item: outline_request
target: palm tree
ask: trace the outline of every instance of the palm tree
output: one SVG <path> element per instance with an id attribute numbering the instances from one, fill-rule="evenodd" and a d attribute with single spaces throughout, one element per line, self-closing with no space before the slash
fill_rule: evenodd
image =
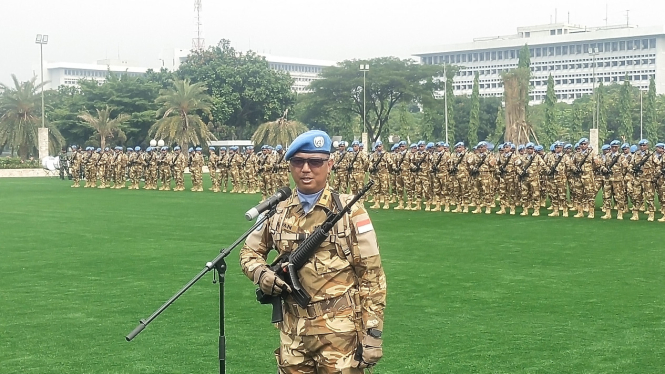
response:
<path id="1" fill-rule="evenodd" d="M 97 116 L 92 115 L 89 111 L 85 111 L 78 115 L 78 118 L 84 121 L 84 124 L 94 129 L 96 133 L 92 138 L 100 138 L 100 147 L 105 148 L 107 139 L 117 137 L 124 142 L 127 138 L 121 127 L 130 117 L 128 114 L 119 114 L 115 119 L 111 119 L 111 114 L 112 108 L 106 105 L 105 109 L 101 110 L 97 109 Z"/>
<path id="2" fill-rule="evenodd" d="M 274 145 L 281 144 L 286 147 L 299 135 L 307 131 L 309 129 L 303 124 L 296 121 L 288 121 L 287 119 L 288 109 L 282 117 L 275 121 L 263 123 L 257 129 L 253 135 L 252 138 L 253 143 L 258 145 L 265 144 Z"/>
<path id="3" fill-rule="evenodd" d="M 0 145 L 6 145 L 18 149 L 18 155 L 25 160 L 30 153 L 36 154 L 38 146 L 38 129 L 41 125 L 41 101 L 40 90 L 43 84 L 35 84 L 37 77 L 25 82 L 19 82 L 15 75 L 12 75 L 13 87 L 0 83 L 0 90 L 2 94 L 0 98 Z M 57 155 L 59 149 L 64 142 L 64 138 L 56 127 L 46 121 L 45 125 L 49 130 L 49 152 Z"/>
<path id="4" fill-rule="evenodd" d="M 160 90 L 160 95 L 155 102 L 162 105 L 157 114 L 160 119 L 150 128 L 149 133 L 156 138 L 164 139 L 168 143 L 179 143 L 183 148 L 187 148 L 189 144 L 203 144 L 210 140 L 216 140 L 215 136 L 211 133 L 207 126 L 196 112 L 203 113 L 211 118 L 212 98 L 206 93 L 207 89 L 201 82 L 190 84 L 189 79 L 173 81 L 173 88 Z"/>

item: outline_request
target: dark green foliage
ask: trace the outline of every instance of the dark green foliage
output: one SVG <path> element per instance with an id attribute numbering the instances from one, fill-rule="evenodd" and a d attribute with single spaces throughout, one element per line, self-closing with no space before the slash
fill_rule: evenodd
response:
<path id="1" fill-rule="evenodd" d="M 480 124 L 480 108 L 479 85 L 479 75 L 477 71 L 474 77 L 474 81 L 471 100 L 471 106 L 469 122 L 468 136 L 467 138 L 470 145 L 478 144 L 478 131 Z"/>
<path id="2" fill-rule="evenodd" d="M 634 105 L 633 100 L 632 89 L 627 73 L 621 87 L 618 104 L 619 108 L 619 123 L 618 134 L 622 141 L 629 142 L 635 139 L 633 135 L 634 130 L 632 116 L 632 109 Z"/>

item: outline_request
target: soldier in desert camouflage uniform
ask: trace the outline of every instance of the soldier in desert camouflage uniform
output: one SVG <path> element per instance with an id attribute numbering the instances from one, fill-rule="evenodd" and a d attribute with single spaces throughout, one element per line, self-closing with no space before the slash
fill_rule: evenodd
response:
<path id="1" fill-rule="evenodd" d="M 369 177 L 375 181 L 372 192 L 374 201 L 374 205 L 369 208 L 376 209 L 381 208 L 380 203 L 384 204 L 383 209 L 389 209 L 389 167 L 390 163 L 389 154 L 383 150 L 383 145 L 381 141 L 377 141 L 375 145 L 376 151 L 371 154 L 369 158 Z"/>
<path id="2" fill-rule="evenodd" d="M 360 149 L 360 142 L 356 141 L 352 142 L 353 153 L 350 157 L 350 161 L 347 167 L 350 193 L 353 194 L 357 193 L 362 187 L 364 183 L 367 160 L 367 156 Z"/>
<path id="3" fill-rule="evenodd" d="M 346 151 L 346 141 L 338 141 L 338 149 L 332 156 L 334 163 L 332 167 L 333 174 L 331 173 L 332 184 L 331 185 L 334 190 L 342 193 L 346 193 L 348 189 L 348 175 L 346 171 L 351 158 L 353 155 Z"/>
<path id="4" fill-rule="evenodd" d="M 469 192 L 468 188 L 469 184 L 469 173 L 467 165 L 465 161 L 468 156 L 463 142 L 459 142 L 455 144 L 455 151 L 451 157 L 448 165 L 450 174 L 453 181 L 453 199 L 457 209 L 451 211 L 457 213 L 468 213 L 469 197 Z"/>
<path id="5" fill-rule="evenodd" d="M 113 189 L 120 189 L 125 188 L 126 184 L 125 175 L 125 171 L 127 164 L 128 160 L 127 155 L 123 153 L 123 147 L 119 146 L 120 147 L 116 147 L 118 154 L 116 155 L 114 173 L 114 184 Z"/>
<path id="6" fill-rule="evenodd" d="M 227 147 L 220 147 L 219 152 L 219 156 L 218 160 L 217 165 L 219 171 L 218 174 L 218 178 L 219 182 L 218 183 L 219 187 L 222 192 L 227 192 L 229 177 L 229 165 L 228 161 L 229 157 L 227 153 Z"/>
<path id="7" fill-rule="evenodd" d="M 395 193 L 398 204 L 394 209 L 399 210 L 405 209 L 404 203 L 406 194 L 408 199 L 407 185 L 408 181 L 407 178 L 409 171 L 408 169 L 410 164 L 409 157 L 410 159 L 410 152 L 406 147 L 406 141 L 400 141 L 398 151 L 393 158 L 393 168 L 396 175 L 395 182 Z M 410 207 L 410 200 L 408 200 L 407 207 Z"/>
<path id="8" fill-rule="evenodd" d="M 654 200 L 655 194 L 655 187 L 653 181 L 656 171 L 659 170 L 659 160 L 654 157 L 654 153 L 649 152 L 649 140 L 643 139 L 638 143 L 639 148 L 633 156 L 632 165 L 631 165 L 634 178 L 633 181 L 633 214 L 630 220 L 638 220 L 638 212 L 646 203 L 648 215 L 647 221 L 653 221 L 655 212 Z"/>
<path id="9" fill-rule="evenodd" d="M 356 204 L 348 215 L 336 225 L 330 238 L 298 273 L 302 286 L 312 297 L 308 308 L 302 308 L 288 295 L 283 302 L 284 321 L 278 324 L 280 332 L 280 347 L 275 351 L 279 373 L 286 374 L 296 373 L 361 374 L 365 368 L 374 366 L 382 356 L 382 336 L 386 291 L 386 283 L 376 238 L 369 216 L 361 204 Z M 269 250 L 275 247 L 280 254 L 291 252 L 297 248 L 302 238 L 325 220 L 328 211 L 336 211 L 350 199 L 349 195 L 338 196 L 326 183 L 333 161 L 329 159 L 330 139 L 323 131 L 310 131 L 299 136 L 290 147 L 286 157 L 290 162 L 290 169 L 297 187 L 296 193 L 278 205 L 276 214 L 258 230 L 250 234 L 240 254 L 240 261 L 243 272 L 259 286 L 264 293 L 275 296 L 291 289 L 269 269 L 266 262 Z M 356 352 L 360 359 L 356 360 Z"/>
<path id="10" fill-rule="evenodd" d="M 482 140 L 477 146 L 478 152 L 477 157 L 473 162 L 468 164 L 471 175 L 475 177 L 474 183 L 475 183 L 474 187 L 477 191 L 478 200 L 476 203 L 476 208 L 472 213 L 481 213 L 484 206 L 485 210 L 485 213 L 489 215 L 494 204 L 494 195 L 492 185 L 494 176 L 493 173 L 496 166 L 496 160 L 491 153 L 487 150 L 488 143 Z"/>
<path id="11" fill-rule="evenodd" d="M 172 172 L 171 173 L 172 156 L 168 152 L 168 147 L 165 146 L 161 148 L 158 160 L 158 164 L 159 172 L 161 180 L 161 185 L 159 188 L 160 191 L 170 191 Z M 179 152 L 181 147 L 176 147 Z"/>
<path id="12" fill-rule="evenodd" d="M 219 179 L 217 174 L 217 170 L 218 166 L 219 156 L 217 155 L 215 147 L 209 145 L 209 155 L 207 164 L 211 181 L 211 187 L 208 189 L 214 192 L 220 192 L 219 185 Z"/>
<path id="13" fill-rule="evenodd" d="M 279 188 L 283 186 L 290 186 L 289 177 L 289 164 L 285 158 L 285 151 L 282 145 L 278 144 L 275 148 L 276 154 L 274 155 L 275 161 L 273 164 L 273 170 L 272 189 L 271 193 L 274 193 Z"/>
<path id="14" fill-rule="evenodd" d="M 257 157 L 257 161 L 256 165 L 258 185 L 262 197 L 261 201 L 263 201 L 272 193 L 270 190 L 273 159 L 271 148 L 269 145 L 263 145 L 261 148 L 261 153 Z"/>
<path id="15" fill-rule="evenodd" d="M 563 211 L 563 217 L 568 217 L 568 209 L 566 197 L 566 172 L 568 168 L 568 159 L 563 152 L 563 143 L 557 141 L 554 145 L 554 152 L 547 155 L 545 159 L 546 168 L 549 186 L 549 192 L 552 210 L 552 212 L 547 216 L 555 217 L 560 215 L 559 211 Z"/>
<path id="16" fill-rule="evenodd" d="M 603 158 L 603 163 L 600 169 L 602 174 L 606 180 L 603 189 L 603 209 L 606 214 L 600 218 L 605 219 L 610 219 L 611 215 L 612 201 L 614 201 L 617 212 L 617 219 L 622 220 L 623 214 L 627 209 L 625 202 L 625 191 L 624 176 L 629 170 L 629 163 L 622 155 L 619 149 L 621 143 L 617 140 L 610 142 L 610 153 Z"/>
<path id="17" fill-rule="evenodd" d="M 192 181 L 192 186 L 191 191 L 196 192 L 203 192 L 203 184 L 202 175 L 203 171 L 202 169 L 205 162 L 202 153 L 202 147 L 196 147 L 195 152 L 192 157 L 190 168 L 191 177 Z"/>
<path id="18" fill-rule="evenodd" d="M 431 162 L 431 171 L 433 180 L 432 187 L 432 194 L 435 206 L 431 211 L 438 212 L 436 211 L 441 211 L 441 206 L 443 203 L 445 212 L 449 212 L 449 204 L 448 197 L 446 192 L 448 175 L 448 170 L 447 166 L 449 161 L 449 156 L 445 149 L 445 142 L 438 142 L 436 145 L 438 150 L 433 154 Z"/>
<path id="19" fill-rule="evenodd" d="M 524 156 L 522 156 L 518 164 L 518 175 L 521 185 L 521 192 L 523 212 L 519 215 L 525 216 L 529 214 L 529 209 L 532 208 L 534 209 L 532 216 L 540 216 L 540 176 L 544 169 L 545 164 L 541 157 L 535 153 L 535 144 L 531 143 L 527 143 L 525 147 L 526 151 Z"/>
<path id="20" fill-rule="evenodd" d="M 584 212 L 588 210 L 588 218 L 594 218 L 595 214 L 595 207 L 596 187 L 594 177 L 594 168 L 600 164 L 600 159 L 594 154 L 592 150 L 588 148 L 589 141 L 586 137 L 579 140 L 580 151 L 574 154 L 571 166 L 573 177 L 573 189 L 577 191 L 578 200 L 577 209 L 577 213 L 574 217 L 579 218 L 584 217 Z"/>
<path id="21" fill-rule="evenodd" d="M 233 146 L 229 148 L 228 161 L 227 163 L 231 180 L 233 185 L 230 193 L 241 193 L 240 167 L 243 162 L 243 158 L 238 152 L 239 148 L 237 146 Z"/>

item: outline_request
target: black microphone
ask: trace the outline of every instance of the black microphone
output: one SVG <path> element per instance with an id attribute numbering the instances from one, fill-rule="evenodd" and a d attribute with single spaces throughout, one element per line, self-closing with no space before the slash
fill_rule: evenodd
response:
<path id="1" fill-rule="evenodd" d="M 278 189 L 275 194 L 270 197 L 249 210 L 245 214 L 245 218 L 250 221 L 255 219 L 262 213 L 275 207 L 278 203 L 287 199 L 292 193 L 290 187 L 285 186 Z"/>

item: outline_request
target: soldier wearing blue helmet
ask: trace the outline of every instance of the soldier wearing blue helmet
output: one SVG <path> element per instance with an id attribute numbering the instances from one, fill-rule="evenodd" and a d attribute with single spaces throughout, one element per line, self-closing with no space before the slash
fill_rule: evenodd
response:
<path id="1" fill-rule="evenodd" d="M 432 199 L 431 203 L 435 205 L 430 211 L 436 212 L 441 211 L 441 206 L 444 205 L 444 211 L 448 212 L 450 203 L 448 189 L 448 170 L 449 154 L 445 148 L 445 142 L 440 141 L 436 143 L 436 152 L 434 152 L 431 158 L 431 167 L 432 189 L 431 193 Z"/>
<path id="2" fill-rule="evenodd" d="M 355 194 L 361 190 L 365 179 L 365 173 L 367 169 L 368 159 L 365 153 L 360 148 L 360 142 L 355 140 L 352 144 L 353 149 L 353 153 L 349 155 L 350 161 L 347 167 L 347 171 L 349 180 L 349 189 L 351 194 Z"/>
<path id="3" fill-rule="evenodd" d="M 179 146 L 174 147 L 174 154 L 170 155 L 168 152 L 168 147 L 164 146 L 160 148 L 160 153 L 158 159 L 158 166 L 159 176 L 161 180 L 161 185 L 159 188 L 160 191 L 170 191 L 171 189 L 172 168 L 171 167 L 173 163 L 173 158 L 177 156 L 183 152 Z"/>
<path id="4" fill-rule="evenodd" d="M 529 142 L 524 146 L 525 153 L 517 163 L 517 171 L 520 188 L 521 203 L 523 210 L 520 216 L 525 216 L 529 215 L 529 209 L 533 209 L 532 216 L 539 216 L 541 203 L 541 181 L 540 176 L 544 173 L 546 166 L 541 156 L 535 152 L 535 143 Z"/>
<path id="5" fill-rule="evenodd" d="M 633 183 L 633 193 L 631 197 L 633 202 L 633 214 L 630 220 L 639 220 L 639 210 L 643 210 L 646 203 L 648 215 L 647 221 L 654 221 L 655 217 L 655 207 L 654 203 L 655 195 L 655 188 L 653 182 L 656 173 L 660 171 L 660 166 L 661 162 L 654 152 L 649 152 L 649 140 L 643 139 L 638 143 L 639 149 L 634 153 L 631 166 L 634 178 Z"/>
<path id="6" fill-rule="evenodd" d="M 114 165 L 114 184 L 113 189 L 120 189 L 125 188 L 126 184 L 126 170 L 128 163 L 128 157 L 123 151 L 123 147 L 119 146 L 116 149 L 116 153 Z"/>
<path id="7" fill-rule="evenodd" d="M 413 188 L 412 191 L 413 206 L 407 206 L 406 210 L 421 210 L 421 201 L 425 200 L 425 209 L 429 211 L 429 201 L 428 203 L 430 180 L 429 182 L 430 159 L 429 154 L 426 150 L 426 141 L 420 140 L 417 144 L 417 152 L 414 152 L 410 161 L 411 163 L 409 169 L 411 173 L 409 177 Z"/>
<path id="8" fill-rule="evenodd" d="M 204 158 L 202 154 L 202 148 L 199 146 L 197 146 L 194 153 L 192 154 L 190 164 L 190 173 L 192 181 L 192 185 L 191 192 L 203 192 L 203 167 L 205 163 Z"/>
<path id="9" fill-rule="evenodd" d="M 390 204 L 389 193 L 390 190 L 389 179 L 390 155 L 385 152 L 381 141 L 377 141 L 375 144 L 375 151 L 370 155 L 368 160 L 370 177 L 375 181 L 375 183 L 372 189 L 372 195 L 374 204 L 369 208 L 374 209 L 380 209 L 383 203 L 383 209 L 389 209 L 389 202 Z"/>
<path id="10" fill-rule="evenodd" d="M 496 166 L 496 160 L 491 154 L 488 149 L 488 142 L 482 141 L 477 144 L 477 153 L 468 156 L 467 164 L 468 164 L 470 179 L 470 187 L 472 195 L 472 201 L 477 208 L 471 213 L 478 214 L 482 212 L 485 207 L 485 214 L 490 214 L 495 202 L 493 190 L 494 177 L 492 173 Z"/>
<path id="11" fill-rule="evenodd" d="M 348 174 L 345 172 L 352 156 L 347 152 L 346 147 L 347 146 L 345 141 L 339 141 L 337 149 L 331 156 L 333 162 L 331 177 L 331 185 L 334 190 L 342 193 L 346 193 L 348 186 Z"/>
<path id="12" fill-rule="evenodd" d="M 595 180 L 595 170 L 600 166 L 601 162 L 600 158 L 589 148 L 589 141 L 586 137 L 579 140 L 579 151 L 574 154 L 571 164 L 571 174 L 572 178 L 571 189 L 571 193 L 574 197 L 573 199 L 577 213 L 574 217 L 579 218 L 584 217 L 584 212 L 588 210 L 588 218 L 595 218 L 595 198 L 598 192 Z"/>
<path id="13" fill-rule="evenodd" d="M 469 181 L 469 169 L 468 162 L 471 158 L 471 154 L 466 151 L 464 142 L 459 142 L 455 143 L 454 152 L 451 156 L 448 167 L 451 180 L 450 186 L 451 191 L 451 204 L 455 204 L 456 208 L 451 212 L 458 213 L 468 213 L 468 207 L 470 203 L 470 195 L 468 187 Z"/>
<path id="14" fill-rule="evenodd" d="M 654 172 L 655 174 L 654 178 L 655 186 L 655 193 L 658 197 L 659 201 L 665 201 L 665 143 L 660 142 L 655 145 L 654 161 L 658 166 Z M 657 222 L 665 222 L 665 204 L 661 203 L 660 206 L 660 212 L 663 216 Z"/>
<path id="15" fill-rule="evenodd" d="M 627 208 L 627 200 L 625 186 L 624 175 L 629 172 L 629 164 L 619 149 L 621 143 L 616 139 L 609 144 L 609 151 L 601 157 L 602 163 L 600 168 L 603 182 L 603 211 L 606 213 L 600 218 L 605 219 L 611 219 L 612 200 L 614 200 L 614 204 L 617 211 L 617 219 L 622 220 L 623 214 Z"/>
<path id="16" fill-rule="evenodd" d="M 134 151 L 128 158 L 128 175 L 131 183 L 128 189 L 139 189 L 140 179 L 143 173 L 143 169 L 145 165 L 142 155 L 139 153 L 141 149 L 138 145 L 133 149 Z M 132 149 L 129 146 L 128 149 Z"/>
<path id="17" fill-rule="evenodd" d="M 145 177 L 145 183 L 143 188 L 146 190 L 153 190 L 157 189 L 158 165 L 157 161 L 159 156 L 157 147 L 151 147 L 146 148 L 146 152 L 144 155 L 144 160 L 146 164 Z"/>
<path id="18" fill-rule="evenodd" d="M 232 188 L 229 193 L 240 193 L 241 189 L 240 173 L 240 169 L 243 161 L 242 155 L 238 153 L 238 147 L 233 146 L 229 148 L 228 158 L 228 162 L 229 176 L 231 180 L 232 184 Z"/>
<path id="19" fill-rule="evenodd" d="M 568 157 L 563 153 L 563 142 L 556 141 L 551 147 L 552 151 L 544 157 L 546 174 L 545 176 L 546 192 L 550 197 L 551 204 L 550 209 L 553 211 L 547 216 L 556 217 L 560 215 L 560 211 L 563 211 L 563 216 L 568 218 L 568 210 L 566 192 L 567 187 L 566 183 L 567 161 Z"/>
<path id="20" fill-rule="evenodd" d="M 272 168 L 273 159 L 271 150 L 269 145 L 266 144 L 261 147 L 261 152 L 257 154 L 256 168 L 257 176 L 257 182 L 259 190 L 262 196 L 262 201 L 264 201 L 271 193 L 270 189 L 272 176 L 271 172 Z"/>
<path id="21" fill-rule="evenodd" d="M 209 175 L 211 180 L 211 186 L 208 190 L 215 192 L 221 192 L 219 187 L 218 166 L 219 157 L 217 154 L 216 148 L 213 146 L 209 146 L 208 149 L 209 153 L 207 161 L 207 166 L 209 171 Z"/>
<path id="22" fill-rule="evenodd" d="M 275 156 L 275 161 L 273 164 L 273 177 L 272 182 L 271 193 L 276 192 L 278 188 L 289 185 L 289 164 L 286 158 L 286 152 L 281 145 L 278 144 L 275 148 L 276 153 Z"/>

